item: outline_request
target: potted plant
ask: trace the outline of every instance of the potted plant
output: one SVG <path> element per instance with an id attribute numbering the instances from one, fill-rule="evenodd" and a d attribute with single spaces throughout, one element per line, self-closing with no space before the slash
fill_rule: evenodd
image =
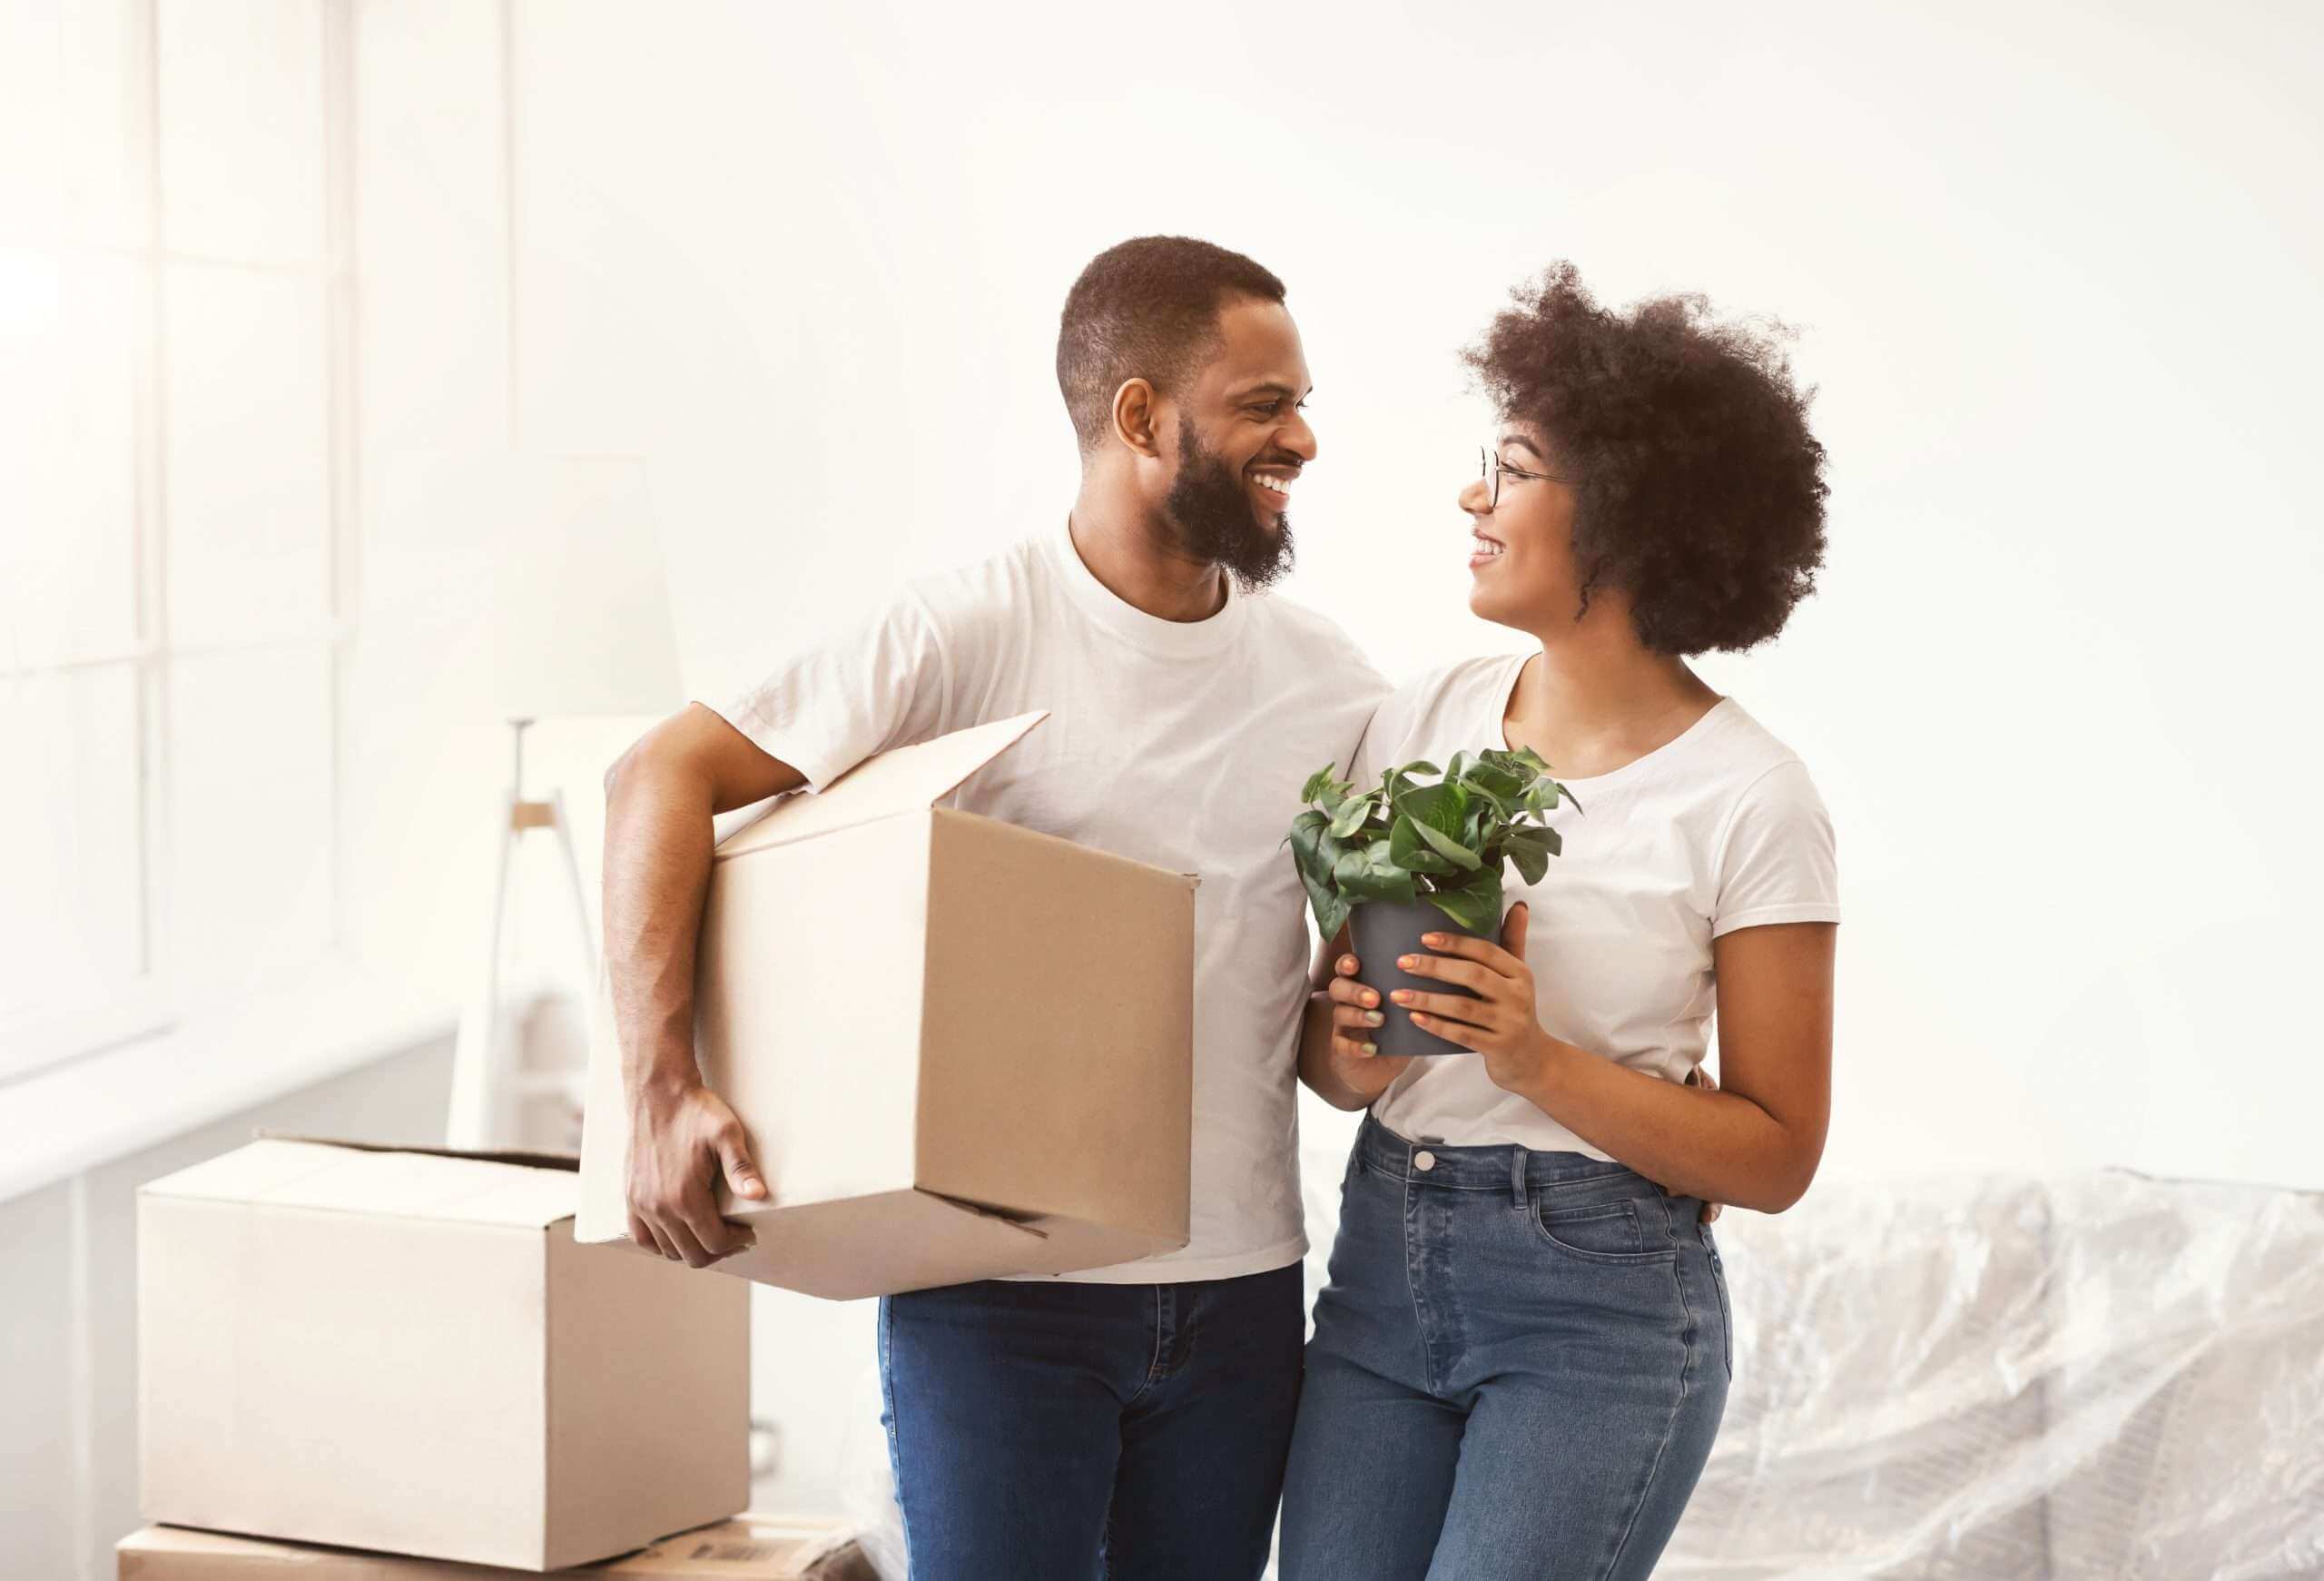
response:
<path id="1" fill-rule="evenodd" d="M 1380 993 L 1384 1022 L 1373 1039 L 1383 1054 L 1431 1054 L 1471 1052 L 1416 1026 L 1389 995 L 1398 988 L 1468 996 L 1470 991 L 1440 979 L 1416 977 L 1395 967 L 1399 957 L 1423 952 L 1422 934 L 1444 930 L 1495 941 L 1503 913 L 1502 871 L 1512 861 L 1527 884 L 1539 883 L 1562 842 L 1545 816 L 1571 794 L 1549 776 L 1549 765 L 1529 748 L 1455 754 L 1444 768 L 1422 761 L 1387 769 L 1377 786 L 1359 793 L 1328 766 L 1309 778 L 1288 841 L 1323 938 L 1328 943 L 1348 925 L 1362 982 Z"/>

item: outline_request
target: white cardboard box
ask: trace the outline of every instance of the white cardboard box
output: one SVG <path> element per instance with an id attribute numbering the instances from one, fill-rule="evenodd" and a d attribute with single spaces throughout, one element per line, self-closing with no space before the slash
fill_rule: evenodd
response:
<path id="1" fill-rule="evenodd" d="M 571 1230 L 578 1184 L 571 1160 L 384 1149 L 269 1138 L 147 1184 L 139 1193 L 141 1446 L 144 1513 L 151 1521 L 542 1571 L 605 1557 L 734 1513 L 747 1505 L 748 1290 L 576 1242 Z"/>
<path id="2" fill-rule="evenodd" d="M 865 1297 L 1002 1275 L 1098 1268 L 1185 1246 L 1188 1238 L 1195 878 L 935 803 L 1039 725 L 1038 713 L 959 732 L 871 758 L 819 794 L 789 796 L 716 847 L 697 952 L 696 1052 L 704 1078 L 743 1120 L 771 1194 L 763 1204 L 721 1197 L 723 1211 L 756 1230 L 756 1248 L 715 1264 L 720 1270 L 833 1299 Z M 626 1242 L 625 1179 L 629 1129 L 609 1000 L 600 984 L 584 1134 L 580 1240 Z"/>

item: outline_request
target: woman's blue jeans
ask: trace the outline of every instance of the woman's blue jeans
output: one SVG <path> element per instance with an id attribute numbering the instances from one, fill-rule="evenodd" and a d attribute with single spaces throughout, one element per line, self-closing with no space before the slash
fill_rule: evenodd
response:
<path id="1" fill-rule="evenodd" d="M 1531 1153 L 1512 1146 L 1448 1147 L 1408 1141 L 1366 1116 L 1350 1157 L 1327 1286 L 1319 1298 L 1284 1493 L 1283 1581 L 1618 1581 L 1649 1576 L 1701 1474 L 1722 1416 L 1732 1372 L 1729 1298 L 1718 1251 L 1697 1198 L 1672 1195 L 1622 1165 L 1572 1152 Z"/>

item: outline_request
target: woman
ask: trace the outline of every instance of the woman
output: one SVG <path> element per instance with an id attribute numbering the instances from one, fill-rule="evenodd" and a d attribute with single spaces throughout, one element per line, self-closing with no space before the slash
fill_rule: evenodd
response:
<path id="1" fill-rule="evenodd" d="M 1301 1077 L 1335 1106 L 1369 1109 L 1349 1161 L 1328 1285 L 1318 1300 L 1286 1484 L 1281 1536 L 1285 1581 L 1482 1581 L 1648 1576 L 1678 1522 L 1712 1447 L 1733 1370 L 1730 1309 L 1707 1201 L 1777 1213 L 1798 1200 L 1814 1175 L 1827 1130 L 1837 883 L 1831 825 L 1805 766 L 1777 738 L 1690 671 L 1686 655 L 1751 648 L 1777 634 L 1822 561 L 1824 459 L 1783 355 L 1762 335 L 1712 321 L 1699 298 L 1655 300 L 1622 315 L 1601 310 L 1563 263 L 1515 298 L 1466 357 L 1500 410 L 1496 443 L 1458 499 L 1473 528 L 1472 609 L 1536 639 L 1525 653 L 1464 660 L 1406 684 L 1375 715 L 1351 777 L 1372 784 L 1388 766 L 1490 746 L 1535 749 L 1574 795 L 1551 815 L 1563 846 L 1541 885 L 1513 887 L 1500 944 L 1435 934 L 1403 966 L 1479 994 L 1398 993 L 1398 1005 L 1474 1056 L 1381 1057 L 1368 1037 L 1390 1008 L 1357 982 L 1344 932 L 1308 1015 Z M 1691 1083 L 1717 1010 L 1724 1091 Z"/>

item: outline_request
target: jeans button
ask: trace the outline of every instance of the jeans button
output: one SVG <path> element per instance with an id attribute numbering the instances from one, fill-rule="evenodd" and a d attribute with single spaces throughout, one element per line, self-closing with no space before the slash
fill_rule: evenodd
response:
<path id="1" fill-rule="evenodd" d="M 1415 1154 L 1413 1161 L 1415 1168 L 1423 1172 L 1433 1171 L 1436 1161 L 1432 1152 L 1423 1150 Z"/>

